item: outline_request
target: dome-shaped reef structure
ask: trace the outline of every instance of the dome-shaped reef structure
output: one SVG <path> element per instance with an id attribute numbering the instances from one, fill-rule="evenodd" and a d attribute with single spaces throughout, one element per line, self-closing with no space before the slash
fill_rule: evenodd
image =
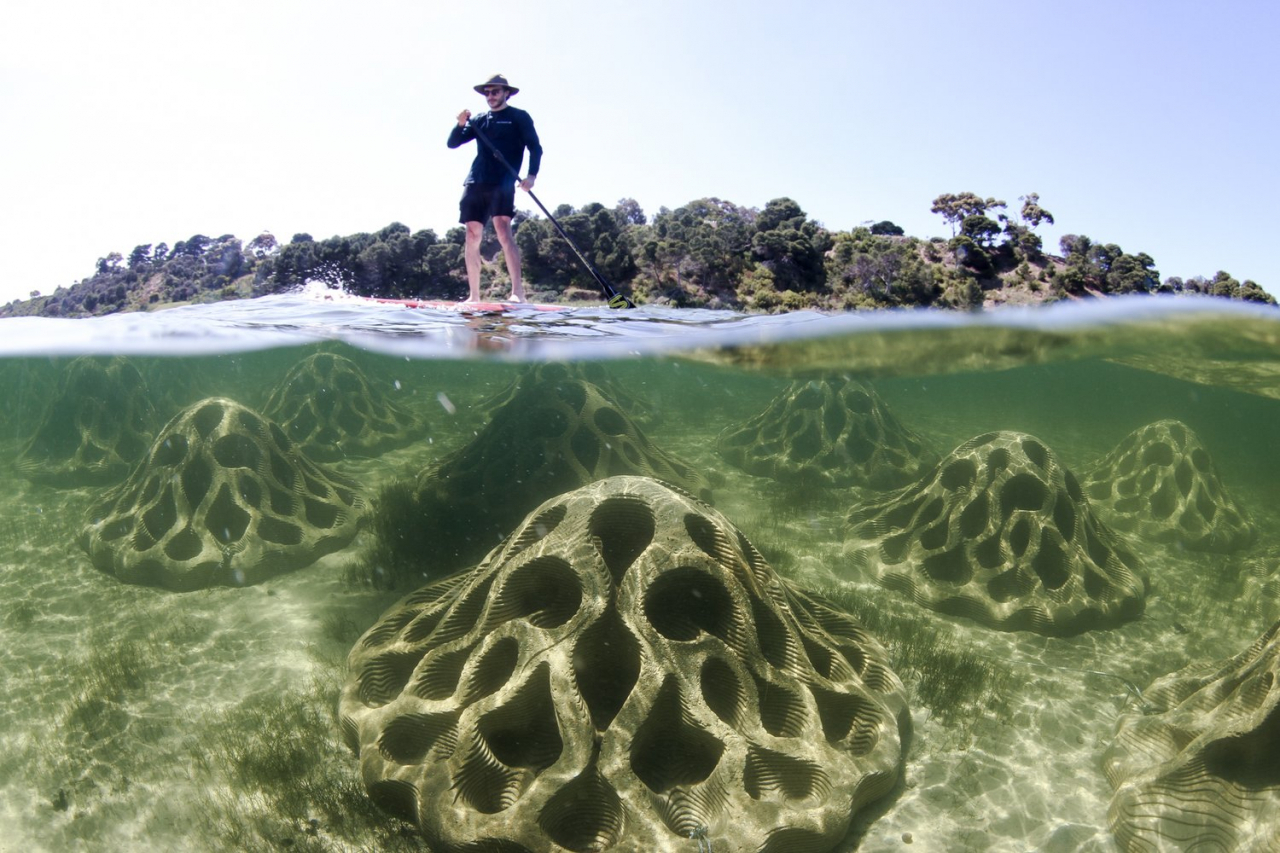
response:
<path id="1" fill-rule="evenodd" d="M 541 504 L 478 568 L 422 588 L 392 607 L 354 646 L 339 709 L 344 736 L 359 756 L 364 785 L 380 807 L 419 825 L 434 851 L 694 853 L 705 840 L 715 850 L 827 852 L 845 835 L 853 812 L 889 791 L 901 773 L 903 727 L 908 720 L 901 682 L 888 666 L 885 650 L 849 617 L 781 580 L 744 536 L 710 505 L 648 478 L 615 476 Z"/>
<path id="2" fill-rule="evenodd" d="M 389 400 L 373 387 L 363 370 L 350 359 L 336 353 L 322 352 L 311 355 L 293 367 L 272 393 L 262 414 L 280 425 L 295 444 L 313 460 L 331 462 L 350 457 L 372 457 L 410 444 L 424 435 L 424 426 L 418 418 Z"/>
<path id="3" fill-rule="evenodd" d="M 718 437 L 718 450 L 724 459 L 748 473 L 784 482 L 842 487 L 855 486 L 883 490 L 901 487 L 914 481 L 938 459 L 923 439 L 902 425 L 869 384 L 841 378 L 796 382 L 745 425 L 726 428 Z"/>
<path id="4" fill-rule="evenodd" d="M 113 484 L 126 477 L 134 464 L 145 455 L 158 425 L 145 380 L 133 363 L 119 357 L 106 360 L 80 356 L 68 365 L 39 427 L 23 448 L 16 462 L 17 471 L 32 481 L 58 487 L 78 487 Z"/>
<path id="5" fill-rule="evenodd" d="M 1156 680 L 1145 692 L 1146 713 L 1121 716 L 1114 742 L 1104 756 L 1104 772 L 1115 791 L 1107 819 L 1120 848 L 1128 853 L 1170 850 L 1275 853 L 1280 850 L 1280 625 L 1278 621 L 1263 633 L 1246 652 L 1222 662 L 1189 667 Z"/>
<path id="6" fill-rule="evenodd" d="M 889 588 L 899 590 L 931 610 L 969 618 L 999 630 L 1026 630 L 1048 635 L 1065 636 L 1126 621 L 1142 614 L 1147 590 L 1146 574 L 1139 561 L 1112 531 L 1094 517 L 1077 480 L 1042 442 L 1030 435 L 1009 431 L 985 434 L 963 443 L 917 483 L 851 511 L 848 550 L 855 565 Z"/>
<path id="7" fill-rule="evenodd" d="M 97 568 L 123 581 L 183 591 L 222 585 L 243 586 L 303 567 L 351 542 L 363 520 L 364 502 L 355 483 L 308 460 L 276 425 L 233 400 L 212 397 L 188 408 L 163 428 L 142 464 L 90 511 L 90 521 L 79 540 Z"/>
<path id="8" fill-rule="evenodd" d="M 1098 514 L 1116 529 L 1152 542 L 1175 543 L 1192 550 L 1226 553 L 1253 545 L 1258 532 L 1246 511 L 1235 502 L 1221 483 L 1212 459 L 1194 431 L 1177 420 L 1167 419 L 1137 429 L 1083 475 L 1083 486 Z"/>
<path id="9" fill-rule="evenodd" d="M 430 557 L 429 572 L 436 575 L 477 562 L 541 502 L 606 477 L 622 475 L 647 476 L 674 484 L 709 502 L 712 490 L 706 477 L 693 466 L 657 448 L 618 406 L 593 384 L 578 379 L 560 378 L 524 384 L 512 399 L 501 407 L 473 441 L 444 459 L 421 477 L 415 496 L 418 523 L 413 525 L 414 540 L 401 539 L 405 546 Z"/>
<path id="10" fill-rule="evenodd" d="M 611 372 L 601 362 L 583 361 L 568 362 L 547 362 L 530 365 L 505 388 L 481 405 L 482 410 L 492 412 L 509 402 L 527 385 L 562 380 L 578 380 L 586 382 L 594 386 L 620 409 L 635 423 L 645 429 L 650 429 L 662 423 L 661 411 L 623 382 L 616 380 Z"/>

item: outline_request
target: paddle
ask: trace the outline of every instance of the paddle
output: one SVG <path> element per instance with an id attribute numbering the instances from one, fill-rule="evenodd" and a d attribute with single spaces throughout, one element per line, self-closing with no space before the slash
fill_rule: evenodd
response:
<path id="1" fill-rule="evenodd" d="M 597 269 L 582 253 L 560 224 L 531 190 L 527 190 L 528 195 L 532 198 L 570 247 L 579 260 L 596 280 L 605 293 L 609 307 L 616 309 L 636 307 L 632 301 L 612 287 Z M 497 158 L 516 179 L 520 180 L 518 172 L 492 143 L 478 126 L 470 124 L 478 138 Z"/>

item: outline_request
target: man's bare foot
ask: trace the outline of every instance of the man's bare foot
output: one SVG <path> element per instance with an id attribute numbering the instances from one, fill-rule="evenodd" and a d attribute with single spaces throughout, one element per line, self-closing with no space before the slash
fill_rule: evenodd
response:
<path id="1" fill-rule="evenodd" d="M 481 298 L 477 295 L 469 295 L 466 299 L 459 301 L 458 305 L 459 304 L 473 304 L 481 302 Z"/>
<path id="2" fill-rule="evenodd" d="M 508 300 L 513 303 L 527 303 L 528 301 L 524 293 L 517 293 L 519 294 L 513 292 Z"/>

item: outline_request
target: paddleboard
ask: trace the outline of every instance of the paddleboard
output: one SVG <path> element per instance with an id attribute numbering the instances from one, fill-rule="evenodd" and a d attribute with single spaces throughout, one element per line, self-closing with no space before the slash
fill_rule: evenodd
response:
<path id="1" fill-rule="evenodd" d="M 574 307 L 556 304 L 500 301 L 496 302 L 460 302 L 437 300 L 401 299 L 362 297 L 368 301 L 388 305 L 399 305 L 407 308 L 430 309 L 463 313 L 506 313 L 526 311 L 549 312 L 571 312 Z"/>

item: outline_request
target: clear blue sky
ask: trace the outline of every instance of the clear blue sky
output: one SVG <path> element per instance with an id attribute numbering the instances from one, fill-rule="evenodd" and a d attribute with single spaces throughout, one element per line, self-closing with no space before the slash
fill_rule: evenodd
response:
<path id="1" fill-rule="evenodd" d="M 97 258 L 142 244 L 232 233 L 246 242 L 265 229 L 284 241 L 304 230 L 317 238 L 376 230 L 394 221 L 442 233 L 455 223 L 460 183 L 472 156 L 443 144 L 458 111 L 485 107 L 470 87 L 499 71 L 524 90 L 511 102 L 533 113 L 547 153 L 535 192 L 550 207 L 635 198 L 648 213 L 710 195 L 755 208 L 786 195 L 832 230 L 889 218 L 917 236 L 950 235 L 929 204 L 939 193 L 970 191 L 1007 200 L 1035 191 L 1058 224 L 1041 231 L 1050 250 L 1064 233 L 1080 233 L 1154 256 L 1162 276 L 1212 276 L 1219 268 L 1280 294 L 1271 205 L 1280 200 L 1277 158 L 1280 4 L 1256 1 L 1121 0 L 979 5 L 937 0 L 914 2 L 566 2 L 347 2 L 278 0 L 61 2 L 10 4 L 0 36 L 0 302 L 90 276 Z"/>

